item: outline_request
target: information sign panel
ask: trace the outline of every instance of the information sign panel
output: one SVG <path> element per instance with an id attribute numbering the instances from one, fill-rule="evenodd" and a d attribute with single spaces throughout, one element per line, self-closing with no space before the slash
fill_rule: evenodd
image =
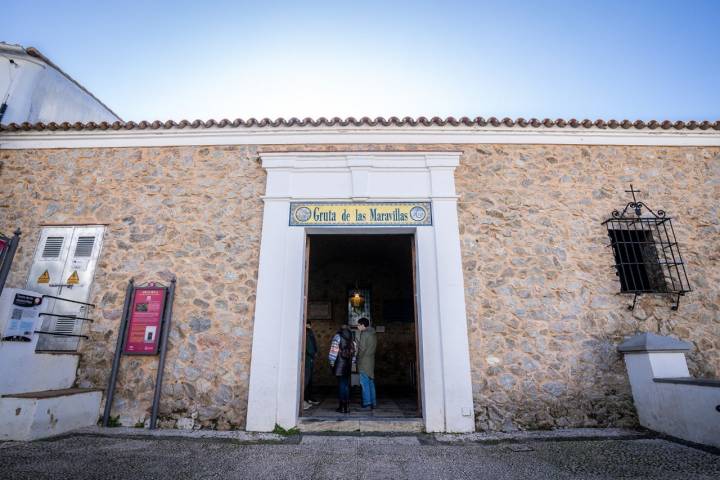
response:
<path id="1" fill-rule="evenodd" d="M 138 355 L 154 355 L 158 353 L 159 342 L 161 325 L 165 306 L 165 301 L 167 289 L 164 287 L 149 286 L 135 288 L 133 295 L 129 317 L 129 323 L 123 353 Z"/>
<path id="2" fill-rule="evenodd" d="M 3 341 L 9 340 L 30 342 L 35 331 L 35 326 L 37 325 L 41 308 L 42 298 L 37 296 L 16 293 L 12 305 L 7 313 L 9 313 L 2 336 Z"/>

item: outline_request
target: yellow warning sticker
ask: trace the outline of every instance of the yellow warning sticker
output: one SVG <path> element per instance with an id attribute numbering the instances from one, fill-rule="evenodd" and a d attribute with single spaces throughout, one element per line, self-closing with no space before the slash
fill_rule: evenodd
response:
<path id="1" fill-rule="evenodd" d="M 50 279 L 49 273 L 47 270 L 39 276 L 37 280 L 37 283 L 40 284 L 45 284 L 49 283 Z"/>
<path id="2" fill-rule="evenodd" d="M 74 285 L 79 284 L 79 277 L 76 269 L 70 276 L 69 276 L 66 283 L 69 285 Z"/>

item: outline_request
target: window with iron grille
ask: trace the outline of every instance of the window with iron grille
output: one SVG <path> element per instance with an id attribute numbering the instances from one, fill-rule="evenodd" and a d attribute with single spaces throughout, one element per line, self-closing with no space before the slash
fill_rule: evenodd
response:
<path id="1" fill-rule="evenodd" d="M 655 212 L 642 203 L 637 201 L 635 195 L 638 191 L 631 186 L 633 201 L 628 203 L 622 211 L 614 210 L 610 218 L 603 222 L 607 229 L 615 261 L 615 269 L 620 281 L 620 293 L 634 294 L 633 305 L 629 308 L 634 308 L 638 295 L 653 293 L 672 295 L 673 299 L 672 309 L 678 309 L 679 297 L 690 291 L 688 279 L 671 220 L 662 209 Z"/>

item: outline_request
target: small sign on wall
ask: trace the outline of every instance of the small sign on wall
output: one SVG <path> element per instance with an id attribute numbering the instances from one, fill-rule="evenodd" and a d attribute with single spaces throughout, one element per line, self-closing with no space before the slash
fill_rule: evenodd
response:
<path id="1" fill-rule="evenodd" d="M 7 313 L 3 312 L 5 314 L 9 314 L 2 336 L 3 341 L 11 340 L 18 341 L 30 342 L 35 331 L 35 327 L 39 321 L 40 307 L 42 301 L 41 297 L 19 293 L 16 293 L 12 304 Z"/>
<path id="2" fill-rule="evenodd" d="M 321 320 L 332 319 L 332 306 L 331 302 L 327 301 L 318 301 L 314 302 L 308 302 L 308 318 L 312 320 Z"/>
<path id="3" fill-rule="evenodd" d="M 124 347 L 123 353 L 139 355 L 154 355 L 158 353 L 159 337 L 160 329 L 165 307 L 166 288 L 157 286 L 137 287 L 134 292 L 129 319 L 128 331 Z"/>

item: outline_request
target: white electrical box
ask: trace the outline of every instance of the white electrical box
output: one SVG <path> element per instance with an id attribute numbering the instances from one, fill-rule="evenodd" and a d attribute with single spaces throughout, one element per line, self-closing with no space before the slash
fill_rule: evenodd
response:
<path id="1" fill-rule="evenodd" d="M 0 330 L 1 334 L 0 339 L 4 342 L 12 341 L 31 342 L 35 331 L 40 323 L 40 314 L 43 310 L 42 300 L 42 294 L 37 292 L 28 290 L 11 288 L 4 288 L 0 300 Z"/>

